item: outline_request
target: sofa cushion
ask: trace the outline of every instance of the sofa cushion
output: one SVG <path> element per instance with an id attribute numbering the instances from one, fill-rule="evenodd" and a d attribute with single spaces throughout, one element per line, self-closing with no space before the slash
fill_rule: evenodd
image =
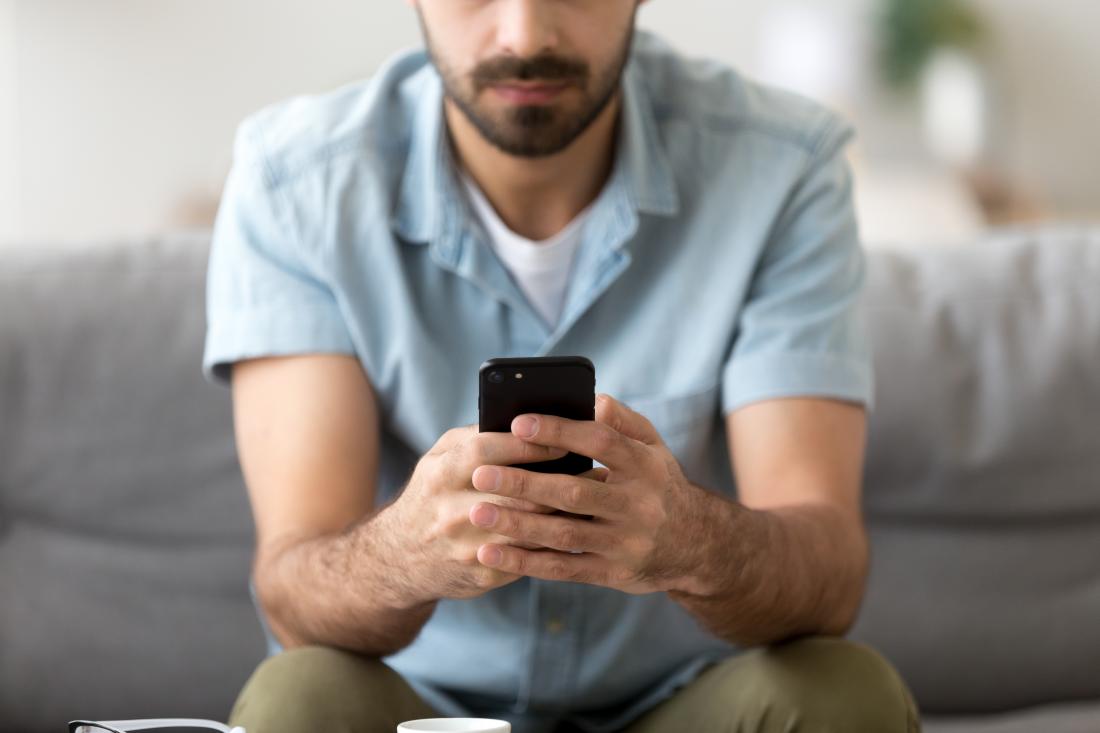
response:
<path id="1" fill-rule="evenodd" d="M 1100 232 L 1073 228 L 1010 231 L 954 250 L 873 251 L 867 296 L 874 347 L 877 405 L 871 419 L 865 486 L 865 509 L 872 540 L 872 566 L 867 597 L 853 636 L 877 646 L 900 667 L 925 711 L 990 711 L 1061 700 L 1100 699 L 1100 305 Z"/>
<path id="2" fill-rule="evenodd" d="M 1096 733 L 1100 728 L 1100 700 L 1081 703 L 1068 703 L 1049 705 L 1002 714 L 949 717 L 925 716 L 922 721 L 922 733 Z"/>
<path id="3" fill-rule="evenodd" d="M 209 234 L 205 233 L 150 242 L 5 249 L 0 279 L 0 551 L 0 728 L 26 731 L 57 730 L 66 718 L 183 715 L 222 718 L 264 649 L 246 585 L 253 540 L 246 495 L 237 466 L 228 391 L 203 382 L 200 367 L 204 329 L 204 285 Z"/>

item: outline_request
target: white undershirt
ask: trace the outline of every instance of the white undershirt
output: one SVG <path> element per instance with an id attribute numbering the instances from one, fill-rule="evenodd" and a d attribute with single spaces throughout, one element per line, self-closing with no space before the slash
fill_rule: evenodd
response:
<path id="1" fill-rule="evenodd" d="M 583 225 L 591 209 L 591 205 L 578 214 L 567 226 L 550 238 L 539 241 L 531 240 L 513 232 L 501 219 L 476 183 L 463 170 L 461 177 L 474 208 L 488 235 L 491 245 L 498 256 L 512 274 L 528 299 L 551 328 L 557 324 L 563 304 L 574 254 L 581 240 Z"/>

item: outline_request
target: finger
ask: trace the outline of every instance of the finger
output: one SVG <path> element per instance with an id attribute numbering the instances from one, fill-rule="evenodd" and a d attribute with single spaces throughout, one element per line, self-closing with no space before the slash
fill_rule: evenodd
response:
<path id="1" fill-rule="evenodd" d="M 606 424 L 615 430 L 634 439 L 650 445 L 660 445 L 663 441 L 659 432 L 647 418 L 624 403 L 605 393 L 600 393 L 596 399 L 596 421 Z"/>
<path id="2" fill-rule="evenodd" d="M 502 505 L 525 511 L 539 513 L 552 513 L 558 511 L 556 508 L 532 502 L 527 500 L 501 496 L 495 500 Z M 558 458 L 566 454 L 566 450 L 556 449 L 547 453 L 552 458 Z M 509 435 L 500 432 L 497 437 L 503 436 L 507 439 Z M 468 484 L 473 491 L 472 478 Z M 509 436 L 514 441 L 523 442 L 518 440 L 513 436 Z M 517 446 L 517 450 L 524 451 L 522 447 Z M 527 455 L 534 455 L 528 451 Z"/>
<path id="3" fill-rule="evenodd" d="M 489 543 L 478 548 L 477 559 L 484 565 L 507 573 L 549 580 L 586 583 L 610 587 L 609 578 L 609 561 L 598 555 L 565 553 L 553 550 L 527 550 L 512 546 Z"/>
<path id="4" fill-rule="evenodd" d="M 593 480 L 604 482 L 606 481 L 610 473 L 609 469 L 603 466 L 598 466 L 577 476 L 584 478 L 589 478 Z"/>
<path id="5" fill-rule="evenodd" d="M 529 513 L 503 507 L 487 502 L 480 502 L 471 508 L 469 518 L 474 525 L 499 535 L 567 552 L 606 552 L 618 544 L 606 526 L 594 522 L 558 516 Z"/>
<path id="6" fill-rule="evenodd" d="M 610 472 L 606 467 L 599 466 L 591 470 L 578 475 L 580 478 L 589 478 L 596 481 L 606 481 Z M 576 513 L 551 507 L 549 511 L 564 516 L 587 520 L 593 519 L 592 515 Z M 534 505 L 538 507 L 543 505 Z"/>
<path id="7" fill-rule="evenodd" d="M 605 466 L 614 469 L 628 470 L 639 463 L 638 449 L 641 445 L 638 441 L 623 434 L 606 424 L 592 420 L 573 420 L 557 416 L 541 414 L 536 415 L 530 413 L 515 417 L 511 425 L 514 435 L 538 445 L 562 448 L 595 459 Z M 534 419 L 535 432 L 530 435 L 521 434 L 519 430 L 528 417 Z"/>
<path id="8" fill-rule="evenodd" d="M 471 490 L 471 494 L 475 495 L 475 498 L 493 502 L 501 506 L 512 508 L 522 511 L 545 514 L 553 513 L 559 511 L 556 507 L 549 506 L 535 503 L 528 500 L 501 496 L 485 496 L 475 490 Z"/>
<path id="9" fill-rule="evenodd" d="M 477 468 L 473 473 L 472 482 L 475 489 L 496 496 L 510 497 L 556 508 L 573 514 L 590 515 L 611 518 L 623 516 L 629 509 L 628 497 L 619 485 L 597 480 L 564 474 L 550 474 L 531 471 L 521 468 L 485 465 Z"/>
<path id="10" fill-rule="evenodd" d="M 561 458 L 569 452 L 565 449 L 526 442 L 509 433 L 501 432 L 481 432 L 471 435 L 460 450 L 460 463 L 467 476 L 478 466 L 485 464 L 508 466 L 512 464 L 537 462 Z"/>

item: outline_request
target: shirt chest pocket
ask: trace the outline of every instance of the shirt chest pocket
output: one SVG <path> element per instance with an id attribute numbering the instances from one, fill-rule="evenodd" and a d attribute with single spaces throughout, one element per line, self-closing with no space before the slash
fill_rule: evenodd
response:
<path id="1" fill-rule="evenodd" d="M 706 459 L 715 431 L 718 427 L 720 387 L 719 383 L 700 389 L 675 395 L 668 394 L 627 396 L 616 398 L 649 419 L 680 463 L 686 473 L 693 473 Z"/>

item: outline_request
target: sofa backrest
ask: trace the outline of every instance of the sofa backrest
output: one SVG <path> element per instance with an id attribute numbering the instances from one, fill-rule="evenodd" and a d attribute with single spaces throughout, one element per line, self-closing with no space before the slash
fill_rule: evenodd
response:
<path id="1" fill-rule="evenodd" d="M 926 711 L 981 712 L 1049 701 L 1100 698 L 1100 230 L 1070 228 L 1010 231 L 955 249 L 872 253 L 867 296 L 874 349 L 878 401 L 871 420 L 865 483 L 865 510 L 872 537 L 872 569 L 867 597 L 853 636 L 876 645 L 900 667 Z"/>
<path id="2" fill-rule="evenodd" d="M 0 730 L 59 731 L 67 719 L 187 715 L 225 719 L 236 694 L 265 651 L 246 586 L 252 547 L 251 519 L 236 460 L 228 390 L 204 383 L 200 372 L 208 234 L 75 248 L 5 248 L 0 265 Z"/>

